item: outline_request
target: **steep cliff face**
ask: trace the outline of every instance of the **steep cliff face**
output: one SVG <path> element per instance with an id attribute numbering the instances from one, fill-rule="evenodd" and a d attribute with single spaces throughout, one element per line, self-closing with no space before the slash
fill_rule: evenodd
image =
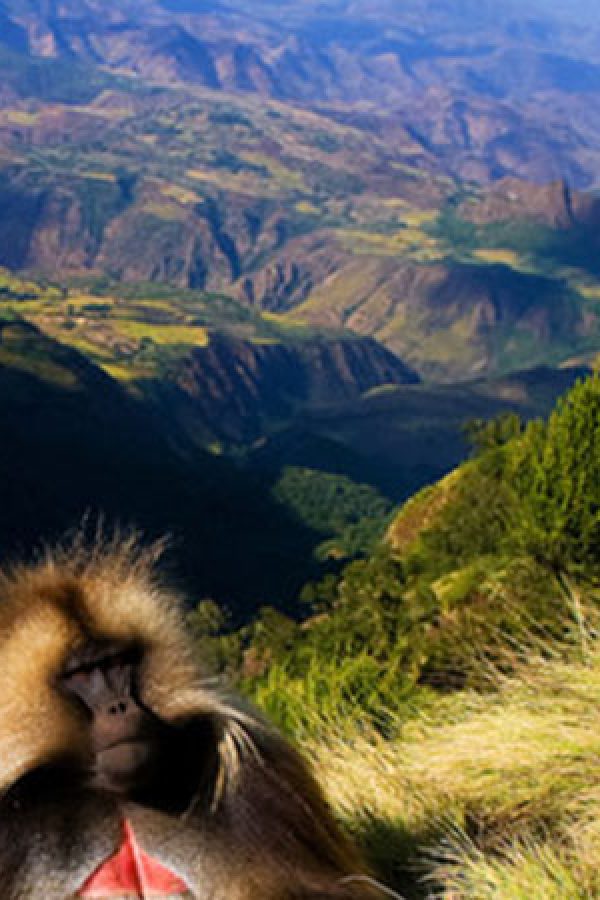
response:
<path id="1" fill-rule="evenodd" d="M 198 210 L 170 205 L 143 188 L 136 192 L 125 183 L 56 179 L 50 184 L 28 185 L 26 178 L 17 179 L 12 187 L 0 182 L 0 264 L 13 268 L 30 268 L 52 277 L 81 273 L 86 270 L 99 270 L 126 281 L 162 281 L 179 287 L 206 288 L 229 283 L 238 274 L 234 243 L 229 245 L 223 237 L 217 222 L 211 221 L 210 211 L 199 206 Z"/>
<path id="2" fill-rule="evenodd" d="M 582 341 L 597 340 L 600 329 L 598 304 L 578 294 L 578 281 L 598 282 L 597 225 L 600 207 L 597 198 L 572 191 L 561 181 L 541 187 L 507 179 L 494 189 L 476 193 L 459 208 L 458 226 L 474 233 L 470 259 L 451 245 L 451 229 L 434 240 L 425 229 L 394 225 L 390 234 L 381 234 L 374 228 L 316 227 L 309 233 L 295 234 L 291 214 L 282 200 L 261 201 L 236 194 L 217 198 L 115 176 L 115 180 L 56 178 L 32 185 L 23 172 L 10 184 L 0 178 L 0 266 L 35 271 L 58 280 L 85 272 L 101 273 L 123 282 L 155 282 L 227 294 L 256 310 L 284 314 L 317 328 L 346 329 L 377 340 L 427 378 L 444 381 L 461 380 L 571 357 L 582 350 Z M 417 218 L 436 213 L 416 209 L 409 214 Z"/>
<path id="3" fill-rule="evenodd" d="M 125 282 L 144 281 L 164 282 L 180 288 L 226 290 L 258 259 L 267 259 L 287 238 L 289 211 L 284 201 L 265 201 L 238 194 L 228 195 L 226 200 L 177 190 L 166 183 L 158 184 L 133 174 L 83 178 L 62 174 L 42 177 L 21 169 L 12 173 L 0 172 L 0 265 L 16 270 L 29 269 L 57 279 L 87 271 L 102 272 Z M 184 200 L 179 202 L 168 193 L 173 191 Z"/>
<path id="4" fill-rule="evenodd" d="M 226 441 L 247 442 L 260 438 L 274 422 L 289 419 L 300 408 L 328 406 L 352 400 L 374 388 L 389 384 L 415 384 L 419 377 L 399 359 L 372 339 L 308 340 L 288 345 L 252 343 L 227 337 L 214 335 L 207 347 L 195 349 L 177 365 L 167 380 L 152 385 L 151 391 L 166 415 L 173 416 L 189 435 L 203 443 L 210 435 Z"/>

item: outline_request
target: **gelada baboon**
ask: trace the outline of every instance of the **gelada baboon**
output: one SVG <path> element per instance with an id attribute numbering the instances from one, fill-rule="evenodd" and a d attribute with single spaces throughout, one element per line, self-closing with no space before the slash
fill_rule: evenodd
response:
<path id="1" fill-rule="evenodd" d="M 49 552 L 31 566 L 18 566 L 0 576 L 0 895 L 3 900 L 64 900 L 71 898 L 193 898 L 199 900 L 355 900 L 372 896 L 352 850 L 338 831 L 319 790 L 301 757 L 259 717 L 205 685 L 187 642 L 180 603 L 157 581 L 154 550 L 141 551 L 134 539 L 125 539 Z"/>

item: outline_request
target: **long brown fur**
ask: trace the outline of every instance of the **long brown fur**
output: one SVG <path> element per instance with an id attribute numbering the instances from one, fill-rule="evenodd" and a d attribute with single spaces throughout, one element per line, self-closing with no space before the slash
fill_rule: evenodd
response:
<path id="1" fill-rule="evenodd" d="M 144 704 L 167 724 L 210 718 L 216 730 L 215 765 L 208 776 L 198 773 L 200 788 L 181 817 L 166 816 L 164 812 L 127 806 L 126 813 L 166 857 L 181 867 L 198 900 L 240 900 L 348 900 L 379 896 L 363 886 L 354 887 L 343 879 L 364 871 L 355 852 L 339 832 L 318 786 L 301 756 L 253 711 L 210 686 L 199 669 L 186 634 L 181 598 L 162 585 L 155 566 L 162 547 L 141 548 L 136 536 L 118 537 L 110 541 L 96 540 L 91 546 L 78 538 L 66 548 L 46 551 L 33 565 L 17 565 L 0 574 L 0 884 L 6 885 L 1 898 L 68 900 L 72 884 L 96 863 L 95 850 L 73 849 L 64 863 L 68 873 L 46 872 L 19 822 L 46 821 L 34 841 L 52 843 L 71 800 L 63 794 L 43 801 L 21 800 L 20 787 L 35 773 L 87 753 L 85 728 L 68 701 L 56 691 L 56 679 L 70 654 L 90 638 L 130 642 L 145 648 L 140 683 Z M 73 813 L 93 809 L 81 826 L 88 846 L 111 846 L 123 808 L 115 800 L 82 794 Z M 44 888 L 37 893 L 38 878 L 44 878 Z"/>

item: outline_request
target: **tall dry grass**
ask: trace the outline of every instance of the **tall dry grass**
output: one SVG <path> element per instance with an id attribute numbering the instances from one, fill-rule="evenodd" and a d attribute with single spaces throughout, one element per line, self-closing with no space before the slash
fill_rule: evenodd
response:
<path id="1" fill-rule="evenodd" d="M 399 738 L 389 741 L 374 733 L 348 735 L 348 729 L 334 730 L 311 746 L 322 781 L 337 811 L 359 837 L 384 880 L 406 898 L 433 897 L 448 900 L 581 900 L 600 897 L 600 640 L 594 640 L 587 660 L 561 658 L 532 660 L 509 678 L 497 675 L 493 691 L 467 691 L 442 699 L 432 708 L 407 722 Z"/>

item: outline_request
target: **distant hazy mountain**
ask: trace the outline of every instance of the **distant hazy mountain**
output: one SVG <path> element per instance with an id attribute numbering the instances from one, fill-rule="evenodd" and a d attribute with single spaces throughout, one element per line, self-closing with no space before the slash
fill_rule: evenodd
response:
<path id="1" fill-rule="evenodd" d="M 323 3 L 310 0 L 209 2 L 205 0 L 122 0 L 108 4 L 94 0 L 6 0 L 0 3 L 0 43 L 19 53 L 78 60 L 163 81 L 181 81 L 311 104 L 368 104 L 385 118 L 401 119 L 423 145 L 439 153 L 448 167 L 463 177 L 494 178 L 510 173 L 542 180 L 565 175 L 577 186 L 595 185 L 600 141 L 600 33 L 591 4 L 583 0 L 567 7 L 552 0 L 521 4 L 474 0 L 442 3 L 431 0 L 332 0 Z"/>

